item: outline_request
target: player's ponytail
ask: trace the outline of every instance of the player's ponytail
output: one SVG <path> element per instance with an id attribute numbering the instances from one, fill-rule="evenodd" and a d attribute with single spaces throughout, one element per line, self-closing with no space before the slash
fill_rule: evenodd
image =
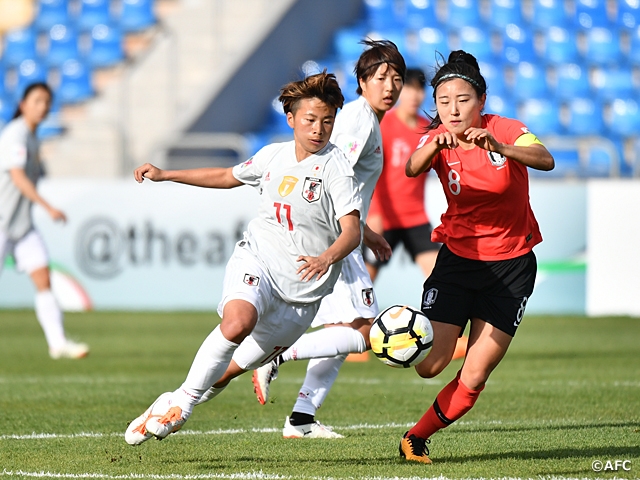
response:
<path id="1" fill-rule="evenodd" d="M 433 94 L 434 102 L 436 99 L 436 91 L 439 85 L 457 77 L 466 81 L 474 88 L 479 98 L 486 94 L 487 88 L 486 82 L 484 78 L 481 74 L 477 60 L 473 55 L 462 50 L 459 50 L 451 52 L 446 63 L 437 66 L 437 70 L 430 83 L 433 88 Z M 428 115 L 431 122 L 427 128 L 427 131 L 432 130 L 439 127 L 442 123 L 437 112 L 434 118 Z M 443 60 L 445 59 L 440 55 Z"/>

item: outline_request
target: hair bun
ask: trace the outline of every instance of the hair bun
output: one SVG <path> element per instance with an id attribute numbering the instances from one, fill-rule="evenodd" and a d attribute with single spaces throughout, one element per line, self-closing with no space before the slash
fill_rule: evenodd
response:
<path id="1" fill-rule="evenodd" d="M 473 55 L 462 50 L 457 50 L 451 52 L 448 58 L 448 63 L 464 63 L 469 65 L 473 67 L 477 70 L 480 71 L 478 63 L 476 59 Z"/>

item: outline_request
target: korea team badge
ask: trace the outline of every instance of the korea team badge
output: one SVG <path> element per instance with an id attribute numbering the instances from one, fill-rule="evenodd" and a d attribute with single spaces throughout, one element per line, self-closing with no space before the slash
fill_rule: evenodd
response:
<path id="1" fill-rule="evenodd" d="M 322 192 L 322 179 L 315 177 L 306 177 L 303 185 L 302 194 L 303 198 L 308 202 L 311 203 L 318 201 L 320 199 Z"/>
<path id="2" fill-rule="evenodd" d="M 500 167 L 504 165 L 505 164 L 507 159 L 502 155 L 496 152 L 487 151 L 487 154 L 492 165 L 496 167 Z"/>

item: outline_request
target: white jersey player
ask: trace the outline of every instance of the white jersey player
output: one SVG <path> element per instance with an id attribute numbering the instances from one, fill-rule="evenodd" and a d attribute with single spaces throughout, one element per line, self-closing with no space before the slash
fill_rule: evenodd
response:
<path id="1" fill-rule="evenodd" d="M 343 97 L 335 77 L 325 72 L 284 86 L 280 96 L 289 124 L 294 129 L 294 141 L 266 146 L 249 160 L 232 168 L 216 168 L 166 172 L 147 164 L 135 170 L 135 179 L 140 182 L 145 178 L 155 181 L 169 180 L 209 188 L 231 188 L 249 184 L 261 190 L 261 199 L 258 217 L 251 221 L 243 240 L 238 242 L 226 269 L 221 303 L 218 308 L 223 321 L 204 341 L 182 386 L 175 391 L 162 394 L 148 410 L 131 423 L 125 434 L 125 441 L 135 446 L 154 436 L 160 439 L 178 430 L 189 417 L 194 406 L 219 394 L 232 378 L 268 362 L 291 346 L 309 327 L 319 308 L 322 298 L 330 294 L 339 275 L 341 262 L 359 244 L 361 236 L 360 214 L 362 204 L 353 171 L 341 150 L 329 142 L 337 109 L 343 106 Z"/>
<path id="2" fill-rule="evenodd" d="M 44 83 L 35 83 L 26 88 L 14 119 L 8 123 L 0 134 L 0 273 L 3 268 L 7 255 L 12 255 L 19 271 L 26 272 L 31 278 L 36 288 L 35 309 L 38 320 L 45 334 L 50 356 L 55 359 L 64 358 L 83 358 L 90 352 L 87 345 L 69 340 L 65 336 L 62 312 L 51 291 L 49 260 L 42 238 L 34 228 L 31 212 L 32 205 L 36 203 L 43 207 L 54 221 L 66 221 L 64 213 L 50 206 L 37 192 L 36 185 L 42 173 L 42 167 L 39 157 L 39 144 L 35 132 L 37 127 L 47 116 L 52 98 L 51 89 Z"/>
<path id="3" fill-rule="evenodd" d="M 287 351 L 253 373 L 254 388 L 260 403 L 265 404 L 268 398 L 270 382 L 277 376 L 278 366 L 285 361 L 309 359 L 306 377 L 290 416 L 285 419 L 283 436 L 287 438 L 339 438 L 339 434 L 325 428 L 315 420 L 316 410 L 321 406 L 336 378 L 340 368 L 349 353 L 362 352 L 370 348 L 369 331 L 373 320 L 379 312 L 372 282 L 365 265 L 360 247 L 344 260 L 340 277 L 332 294 L 324 299 L 313 326 L 343 323 L 346 328 L 333 328 L 320 330 L 304 335 Z M 379 124 L 385 113 L 395 105 L 402 89 L 406 66 L 403 58 L 392 41 L 363 41 L 369 47 L 359 58 L 355 70 L 359 85 L 357 92 L 361 97 L 345 106 L 338 116 L 331 141 L 345 152 L 354 170 L 363 201 L 363 223 L 366 218 L 374 188 L 383 168 L 382 141 Z M 364 225 L 364 242 L 381 259 L 388 259 L 392 250 L 383 238 Z"/>

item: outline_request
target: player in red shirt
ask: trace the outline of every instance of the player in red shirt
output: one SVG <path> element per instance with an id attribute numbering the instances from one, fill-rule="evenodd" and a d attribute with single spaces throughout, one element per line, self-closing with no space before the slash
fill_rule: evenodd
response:
<path id="1" fill-rule="evenodd" d="M 554 159 L 538 139 L 519 121 L 482 113 L 486 98 L 486 83 L 473 56 L 463 51 L 453 51 L 432 80 L 437 113 L 417 149 L 406 164 L 406 176 L 414 177 L 431 168 L 437 172 L 445 191 L 449 206 L 431 239 L 443 243 L 432 274 L 424 285 L 422 309 L 433 324 L 434 345 L 426 359 L 415 367 L 418 375 L 428 378 L 436 376 L 449 364 L 459 335 L 469 320 L 471 324 L 466 359 L 456 377 L 437 396 L 433 404 L 415 426 L 406 433 L 400 444 L 400 455 L 411 461 L 431 463 L 426 445 L 433 434 L 461 417 L 473 407 L 489 376 L 503 358 L 522 319 L 527 302 L 533 290 L 537 267 L 533 247 L 543 240 L 529 203 L 527 167 L 547 171 L 554 168 Z"/>

